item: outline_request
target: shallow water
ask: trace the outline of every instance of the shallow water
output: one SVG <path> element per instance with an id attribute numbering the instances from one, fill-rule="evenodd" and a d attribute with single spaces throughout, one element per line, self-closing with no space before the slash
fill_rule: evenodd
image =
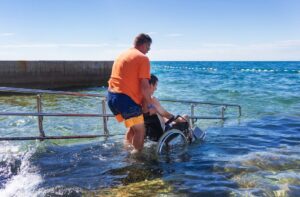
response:
<path id="1" fill-rule="evenodd" d="M 151 196 L 160 194 L 180 196 L 300 196 L 300 66 L 300 62 L 152 62 L 152 70 L 159 78 L 159 86 L 156 94 L 157 98 L 167 98 L 241 104 L 243 116 L 238 119 L 236 109 L 226 109 L 226 115 L 230 118 L 224 123 L 216 121 L 198 120 L 196 124 L 207 132 L 205 141 L 192 144 L 184 154 L 158 157 L 154 152 L 155 144 L 146 142 L 145 150 L 141 155 L 131 156 L 123 146 L 124 127 L 109 118 L 109 129 L 112 134 L 120 134 L 108 139 L 100 138 L 92 140 L 64 140 L 16 142 L 0 142 L 0 196 L 121 196 L 136 195 Z M 95 118 L 66 118 L 44 117 L 44 128 L 47 135 L 95 134 L 103 132 L 101 119 Z M 93 113 L 101 112 L 101 101 L 94 98 L 81 98 L 48 95 L 43 97 L 43 110 L 48 112 Z M 33 117 L 0 117 L 0 136 L 29 136 L 38 134 L 37 118 Z M 30 96 L 0 96 L 0 106 L 3 111 L 35 111 L 35 98 Z M 189 113 L 189 106 L 164 102 L 163 105 L 175 114 Z M 196 115 L 215 115 L 220 113 L 220 109 L 207 106 L 196 107 Z M 76 90 L 80 92 L 100 93 L 105 94 L 105 87 Z"/>

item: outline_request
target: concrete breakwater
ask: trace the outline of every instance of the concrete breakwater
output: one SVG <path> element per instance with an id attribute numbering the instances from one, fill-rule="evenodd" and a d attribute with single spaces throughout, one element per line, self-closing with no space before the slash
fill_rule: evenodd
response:
<path id="1" fill-rule="evenodd" d="M 0 61 L 0 86 L 9 87 L 34 88 L 37 89 L 59 89 L 68 88 L 85 87 L 102 86 L 106 86 L 111 72 L 113 61 Z"/>

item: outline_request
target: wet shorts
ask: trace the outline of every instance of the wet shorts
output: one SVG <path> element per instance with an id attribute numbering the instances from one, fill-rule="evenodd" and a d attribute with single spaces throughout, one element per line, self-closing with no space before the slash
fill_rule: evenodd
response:
<path id="1" fill-rule="evenodd" d="M 134 102 L 128 95 L 120 93 L 113 93 L 108 91 L 107 98 L 108 105 L 110 109 L 115 116 L 118 122 L 122 122 L 124 120 L 125 125 L 127 128 L 132 126 L 138 124 L 144 123 L 144 120 L 142 111 L 142 107 Z"/>

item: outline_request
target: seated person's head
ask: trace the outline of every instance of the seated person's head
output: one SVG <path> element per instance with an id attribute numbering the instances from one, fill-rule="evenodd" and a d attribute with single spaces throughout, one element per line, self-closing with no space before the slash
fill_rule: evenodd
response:
<path id="1" fill-rule="evenodd" d="M 152 95 L 157 88 L 158 79 L 155 75 L 151 74 L 151 78 L 149 80 L 151 95 Z"/>

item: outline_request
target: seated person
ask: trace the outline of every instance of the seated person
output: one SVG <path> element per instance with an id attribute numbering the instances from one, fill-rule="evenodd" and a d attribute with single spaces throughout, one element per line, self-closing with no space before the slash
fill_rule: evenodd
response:
<path id="1" fill-rule="evenodd" d="M 151 78 L 149 79 L 150 89 L 152 97 L 152 105 L 143 108 L 144 112 L 144 122 L 146 129 L 146 135 L 150 140 L 154 141 L 158 141 L 161 136 L 162 134 L 163 136 L 164 131 L 168 130 L 172 128 L 175 128 L 180 130 L 189 129 L 188 117 L 187 115 L 181 116 L 175 119 L 175 116 L 163 108 L 160 103 L 158 99 L 156 99 L 153 95 L 155 91 L 157 88 L 158 83 L 158 79 L 155 75 L 151 74 Z M 165 123 L 169 121 L 169 122 L 172 122 L 170 128 L 165 128 Z M 149 109 L 153 108 L 156 113 L 152 114 L 149 113 Z"/>

